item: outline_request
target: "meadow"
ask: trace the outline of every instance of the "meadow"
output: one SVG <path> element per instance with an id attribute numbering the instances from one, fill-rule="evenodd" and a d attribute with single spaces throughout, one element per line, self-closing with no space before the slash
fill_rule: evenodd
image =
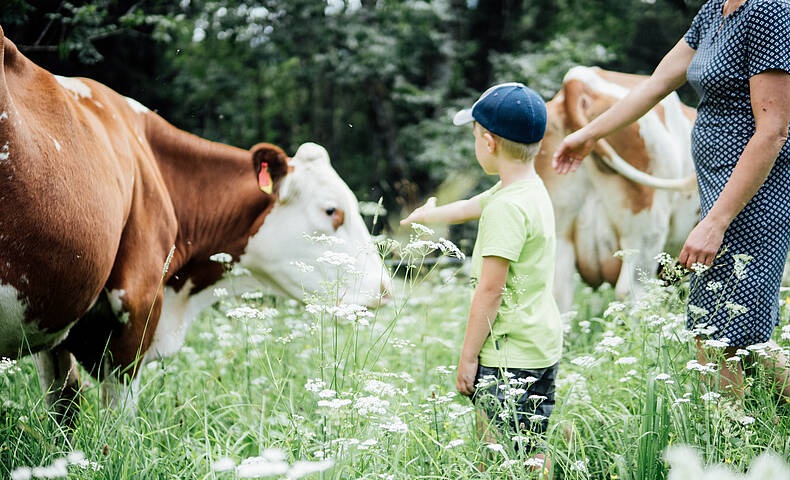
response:
<path id="1" fill-rule="evenodd" d="M 31 359 L 0 363 L 0 478 L 146 479 L 161 478 L 231 479 L 240 478 L 403 479 L 449 479 L 540 478 L 523 466 L 530 459 L 507 443 L 491 445 L 478 441 L 472 404 L 455 391 L 455 371 L 471 296 L 467 264 L 452 244 L 418 228 L 407 242 L 379 239 L 380 253 L 394 261 L 395 284 L 392 301 L 377 310 L 336 304 L 340 284 L 353 284 L 355 272 L 326 281 L 326 291 L 301 303 L 257 292 L 216 290 L 217 303 L 193 325 L 184 348 L 176 356 L 142 367 L 142 388 L 137 413 L 131 417 L 101 408 L 97 383 L 83 372 L 84 391 L 80 421 L 70 436 L 59 429 L 46 408 Z M 577 286 L 575 311 L 566 314 L 565 348 L 557 385 L 557 402 L 545 442 L 553 461 L 552 478 L 625 480 L 674 478 L 727 478 L 728 472 L 750 472 L 748 478 L 787 478 L 781 459 L 790 457 L 790 408 L 775 398 L 759 367 L 750 378 L 744 402 L 734 401 L 717 387 L 716 367 L 695 362 L 693 334 L 684 329 L 684 284 L 666 285 L 645 275 L 646 294 L 629 302 L 615 302 L 613 289 Z M 790 344 L 790 300 L 781 307 L 782 324 L 775 337 L 785 350 Z M 344 263 L 343 257 L 326 255 L 312 265 L 293 265 L 303 270 L 320 269 L 328 262 Z M 696 453 L 676 449 L 671 457 L 678 465 L 670 472 L 664 454 L 668 446 L 691 445 Z M 315 238 L 331 250 L 332 238 Z M 721 349 L 714 343 L 709 346 L 712 357 Z M 707 477 L 694 462 L 707 465 Z M 776 455 L 754 460 L 768 450 Z M 425 261 L 438 255 L 439 262 Z"/>

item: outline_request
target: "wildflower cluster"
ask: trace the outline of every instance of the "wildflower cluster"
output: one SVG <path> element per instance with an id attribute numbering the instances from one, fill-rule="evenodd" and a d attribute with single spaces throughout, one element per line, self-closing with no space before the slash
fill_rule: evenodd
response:
<path id="1" fill-rule="evenodd" d="M 32 467 L 17 467 L 10 472 L 10 476 L 11 480 L 29 480 L 33 478 L 64 478 L 69 475 L 69 471 L 68 467 L 72 467 L 97 471 L 104 469 L 102 465 L 86 459 L 84 455 L 81 451 L 74 451 L 63 457 L 54 459 L 49 465 Z"/>
<path id="2" fill-rule="evenodd" d="M 290 464 L 284 451 L 278 448 L 269 448 L 264 450 L 260 456 L 244 458 L 238 465 L 229 457 L 222 457 L 212 464 L 213 470 L 218 473 L 235 471 L 238 478 L 257 478 L 275 476 L 283 476 L 289 480 L 295 480 L 314 473 L 322 472 L 332 467 L 334 463 L 331 459 L 325 459 L 315 462 L 301 460 Z"/>

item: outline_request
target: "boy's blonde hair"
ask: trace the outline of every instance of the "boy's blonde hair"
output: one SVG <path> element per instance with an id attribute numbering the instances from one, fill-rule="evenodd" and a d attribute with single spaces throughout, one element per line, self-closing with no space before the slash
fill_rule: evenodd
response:
<path id="1" fill-rule="evenodd" d="M 539 152 L 542 140 L 535 143 L 528 144 L 512 141 L 491 132 L 483 127 L 477 122 L 475 122 L 474 128 L 479 128 L 483 131 L 488 133 L 494 137 L 499 147 L 507 156 L 512 158 L 512 159 L 526 163 L 533 160 Z"/>

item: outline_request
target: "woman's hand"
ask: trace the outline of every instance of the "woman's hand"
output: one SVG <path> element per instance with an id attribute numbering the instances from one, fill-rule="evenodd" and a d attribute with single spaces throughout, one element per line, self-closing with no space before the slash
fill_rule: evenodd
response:
<path id="1" fill-rule="evenodd" d="M 436 197 L 430 197 L 423 206 L 419 207 L 416 209 L 404 219 L 400 220 L 400 225 L 407 225 L 413 223 L 424 223 L 428 213 L 433 210 L 437 209 L 436 204 L 437 200 Z"/>
<path id="2" fill-rule="evenodd" d="M 588 137 L 582 128 L 567 136 L 563 141 L 553 157 L 552 162 L 553 167 L 558 173 L 563 174 L 575 171 L 579 168 L 583 159 L 593 150 L 595 144 L 595 140 Z"/>
<path id="3" fill-rule="evenodd" d="M 722 226 L 706 217 L 695 227 L 689 235 L 683 247 L 677 262 L 690 270 L 695 263 L 703 264 L 707 266 L 711 265 L 721 245 L 726 228 L 726 226 Z"/>
<path id="4" fill-rule="evenodd" d="M 457 368 L 457 377 L 456 386 L 459 393 L 466 396 L 473 396 L 475 389 L 474 383 L 477 371 L 479 361 L 476 357 L 473 359 L 465 359 L 462 355 Z"/>

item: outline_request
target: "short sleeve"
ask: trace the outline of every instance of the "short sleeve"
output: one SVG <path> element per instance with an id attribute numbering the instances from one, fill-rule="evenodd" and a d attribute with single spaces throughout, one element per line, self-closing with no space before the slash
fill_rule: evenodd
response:
<path id="1" fill-rule="evenodd" d="M 487 190 L 478 195 L 477 197 L 480 204 L 481 208 L 485 208 L 485 207 L 490 200 L 493 195 L 501 188 L 501 179 L 493 186 Z"/>
<path id="2" fill-rule="evenodd" d="M 482 213 L 478 230 L 479 251 L 482 257 L 493 256 L 501 257 L 514 262 L 518 260 L 528 236 L 528 224 L 526 214 L 515 204 L 497 201 L 488 206 Z"/>
<path id="3" fill-rule="evenodd" d="M 694 18 L 690 27 L 683 37 L 686 42 L 692 49 L 697 50 L 702 36 L 704 24 L 711 8 L 710 6 L 713 0 L 709 0 L 698 12 Z"/>
<path id="4" fill-rule="evenodd" d="M 767 70 L 774 69 L 790 72 L 790 4 L 784 1 L 760 1 L 752 8 L 748 22 L 748 33 L 746 55 L 748 73 L 750 77 Z"/>

